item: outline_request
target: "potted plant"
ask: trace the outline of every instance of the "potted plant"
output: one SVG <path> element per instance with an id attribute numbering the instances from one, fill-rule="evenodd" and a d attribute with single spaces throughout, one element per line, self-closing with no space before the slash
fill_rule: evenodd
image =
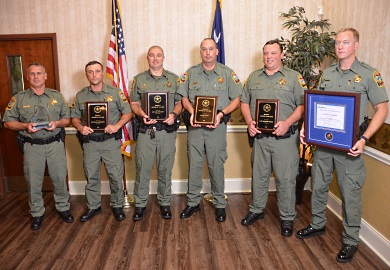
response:
<path id="1" fill-rule="evenodd" d="M 281 13 L 280 17 L 286 20 L 282 25 L 282 27 L 291 31 L 291 40 L 281 37 L 280 40 L 284 47 L 285 53 L 284 59 L 282 60 L 284 65 L 299 72 L 305 79 L 308 89 L 312 90 L 316 88 L 322 73 L 321 66 L 326 59 L 335 60 L 336 58 L 334 47 L 334 38 L 337 33 L 329 31 L 331 25 L 328 19 L 315 20 L 309 21 L 305 15 L 305 11 L 303 7 L 295 6 L 290 9 L 288 13 Z M 302 203 L 302 193 L 305 185 L 310 175 L 310 167 L 308 164 L 313 155 L 314 148 L 310 146 L 301 145 L 300 150 L 300 159 L 296 187 L 296 204 Z"/>

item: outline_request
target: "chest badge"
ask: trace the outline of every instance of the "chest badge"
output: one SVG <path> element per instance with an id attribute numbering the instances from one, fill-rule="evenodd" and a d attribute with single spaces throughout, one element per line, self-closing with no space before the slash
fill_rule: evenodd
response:
<path id="1" fill-rule="evenodd" d="M 172 86 L 171 82 L 168 81 L 167 83 L 167 87 L 171 87 Z"/>
<path id="2" fill-rule="evenodd" d="M 108 96 L 106 99 L 106 101 L 110 102 L 114 99 L 113 98 L 112 96 Z"/>
<path id="3" fill-rule="evenodd" d="M 220 77 L 218 79 L 218 83 L 221 84 L 222 84 L 224 80 L 222 79 L 224 78 Z"/>
<path id="4" fill-rule="evenodd" d="M 52 99 L 50 102 L 52 106 L 53 105 L 57 104 L 57 100 L 56 99 Z"/>
<path id="5" fill-rule="evenodd" d="M 279 84 L 284 85 L 286 84 L 286 80 L 282 78 L 281 80 L 280 78 Z"/>
<path id="6" fill-rule="evenodd" d="M 359 75 L 355 75 L 354 78 L 354 82 L 356 83 L 360 83 L 362 81 L 362 77 Z"/>

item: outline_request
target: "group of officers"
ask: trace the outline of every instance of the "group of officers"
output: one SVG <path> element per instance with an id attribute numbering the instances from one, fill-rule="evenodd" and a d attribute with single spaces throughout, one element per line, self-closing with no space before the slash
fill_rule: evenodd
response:
<path id="1" fill-rule="evenodd" d="M 74 221 L 70 209 L 66 178 L 67 173 L 63 129 L 71 123 L 76 129 L 83 151 L 84 170 L 87 181 L 85 189 L 87 209 L 79 221 L 86 222 L 101 212 L 100 165 L 103 160 L 108 175 L 111 193 L 110 202 L 114 216 L 118 221 L 125 220 L 123 186 L 123 161 L 120 150 L 121 128 L 134 116 L 138 124 L 135 155 L 136 177 L 134 189 L 135 205 L 133 221 L 142 220 L 146 211 L 150 177 L 153 165 L 156 158 L 158 183 L 157 196 L 162 218 L 171 220 L 171 174 L 175 159 L 178 119 L 184 109 L 188 135 L 187 153 L 189 162 L 187 204 L 179 217 L 185 220 L 200 210 L 203 165 L 206 156 L 209 170 L 216 220 L 223 223 L 226 219 L 226 200 L 224 194 L 224 164 L 227 158 L 227 122 L 232 111 L 240 106 L 249 134 L 253 139 L 252 158 L 252 201 L 248 212 L 242 220 L 242 225 L 248 226 L 263 218 L 267 200 L 270 175 L 274 171 L 282 235 L 287 237 L 293 235 L 293 221 L 296 215 L 295 206 L 295 185 L 299 161 L 299 139 L 305 144 L 304 127 L 298 132 L 298 121 L 303 117 L 305 81 L 299 73 L 282 65 L 283 48 L 278 40 L 270 40 L 263 47 L 264 67 L 251 73 L 244 86 L 233 70 L 217 61 L 218 50 L 214 41 L 209 37 L 201 42 L 200 49 L 201 63 L 190 68 L 180 77 L 163 68 L 164 52 L 160 46 L 152 46 L 147 53 L 149 69 L 135 76 L 131 87 L 130 104 L 120 89 L 103 83 L 103 65 L 96 61 L 89 62 L 84 69 L 90 84 L 77 93 L 71 111 L 61 93 L 45 87 L 47 76 L 44 66 L 33 62 L 28 68 L 27 78 L 30 84 L 30 88 L 15 95 L 8 104 L 3 120 L 6 128 L 18 131 L 24 154 L 24 170 L 29 189 L 29 204 L 32 217 L 31 230 L 41 229 L 45 211 L 41 190 L 46 162 L 54 188 L 55 207 L 63 221 L 70 223 Z M 334 170 L 336 170 L 342 197 L 343 219 L 343 244 L 336 258 L 340 262 L 350 262 L 357 249 L 361 219 L 361 191 L 366 175 L 362 154 L 364 146 L 386 119 L 388 110 L 388 97 L 379 71 L 356 59 L 356 52 L 359 46 L 359 34 L 354 28 L 343 28 L 336 35 L 335 48 L 338 61 L 323 71 L 317 90 L 361 93 L 360 108 L 365 108 L 368 101 L 375 107 L 375 113 L 367 129 L 362 131 L 355 145 L 346 153 L 319 147 L 315 151 L 312 172 L 311 222 L 307 227 L 297 231 L 296 236 L 302 239 L 325 234 L 327 195 Z M 256 127 L 256 99 L 279 99 L 279 119 L 272 132 L 262 132 Z M 194 122 L 194 96 L 217 96 L 215 123 L 206 125 L 199 125 Z M 146 94 L 151 91 L 168 92 L 169 116 L 163 121 L 157 121 L 149 116 L 146 109 Z M 87 125 L 86 102 L 108 102 L 109 122 L 102 132 L 96 132 Z M 45 106 L 51 115 L 49 126 L 41 128 L 32 120 L 36 106 Z M 363 124 L 365 111 L 361 110 L 358 123 Z"/>

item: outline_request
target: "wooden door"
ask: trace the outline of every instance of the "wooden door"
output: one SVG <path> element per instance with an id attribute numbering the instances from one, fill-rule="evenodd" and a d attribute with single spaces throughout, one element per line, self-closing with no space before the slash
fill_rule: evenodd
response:
<path id="1" fill-rule="evenodd" d="M 0 111 L 2 116 L 8 103 L 14 94 L 29 87 L 26 74 L 28 65 L 34 62 L 39 62 L 45 66 L 47 75 L 46 87 L 60 91 L 59 86 L 58 59 L 57 53 L 56 34 L 51 34 L 8 35 L 0 35 L 0 79 Z M 27 185 L 24 178 L 23 167 L 23 158 L 18 148 L 16 140 L 16 132 L 0 127 L 0 189 L 0 195 L 7 191 L 27 190 Z M 47 176 L 47 170 L 46 170 L 43 190 L 52 190 L 52 186 Z"/>

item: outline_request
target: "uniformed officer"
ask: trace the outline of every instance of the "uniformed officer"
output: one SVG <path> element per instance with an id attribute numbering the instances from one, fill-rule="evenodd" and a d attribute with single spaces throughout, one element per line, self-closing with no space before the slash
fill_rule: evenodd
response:
<path id="1" fill-rule="evenodd" d="M 115 218 L 120 221 L 126 218 L 122 208 L 124 200 L 123 189 L 123 161 L 120 148 L 120 140 L 122 136 L 122 128 L 131 118 L 131 110 L 128 102 L 121 89 L 107 85 L 103 83 L 103 67 L 101 63 L 96 61 L 90 61 L 85 68 L 86 76 L 90 84 L 77 93 L 74 103 L 74 107 L 71 113 L 72 121 L 73 126 L 78 130 L 78 137 L 83 149 L 84 170 L 87 180 L 87 184 L 85 190 L 88 210 L 81 216 L 80 221 L 83 222 L 90 220 L 97 214 L 101 213 L 101 198 L 100 165 L 103 160 L 109 178 L 110 188 L 111 191 L 110 202 Z M 94 130 L 87 125 L 87 102 L 107 102 L 108 106 L 108 122 L 103 131 Z"/>
<path id="2" fill-rule="evenodd" d="M 227 145 L 226 136 L 227 128 L 226 124 L 228 120 L 230 113 L 239 106 L 240 98 L 242 91 L 242 86 L 239 79 L 232 69 L 224 65 L 217 62 L 218 50 L 214 41 L 210 38 L 206 38 L 201 43 L 200 47 L 201 63 L 188 69 L 180 79 L 179 93 L 182 97 L 183 106 L 188 112 L 190 116 L 187 123 L 188 127 L 188 141 L 189 177 L 188 179 L 187 206 L 182 212 L 180 216 L 182 219 L 188 218 L 194 213 L 200 210 L 199 204 L 201 199 L 200 192 L 202 188 L 202 173 L 205 153 L 206 154 L 210 176 L 211 188 L 213 196 L 213 202 L 216 209 L 215 214 L 218 222 L 224 222 L 226 218 L 225 208 L 227 203 L 224 196 L 224 164 L 227 158 L 226 145 Z M 217 96 L 215 124 L 211 125 L 202 126 L 193 123 L 194 115 L 194 104 L 195 96 Z"/>
<path id="3" fill-rule="evenodd" d="M 134 195 L 136 207 L 133 217 L 134 222 L 143 218 L 149 192 L 149 187 L 150 177 L 155 158 L 156 158 L 158 183 L 157 196 L 160 207 L 162 218 L 170 220 L 172 216 L 170 208 L 171 196 L 171 181 L 172 169 L 174 164 L 176 147 L 175 144 L 177 135 L 176 131 L 179 126 L 178 118 L 182 110 L 181 97 L 177 94 L 178 84 L 178 75 L 164 69 L 163 64 L 165 58 L 163 49 L 159 46 L 153 46 L 148 50 L 147 57 L 149 69 L 135 76 L 132 86 L 132 91 L 130 96 L 131 102 L 131 109 L 138 117 L 135 121 L 139 121 L 137 145 L 136 146 L 136 177 L 134 189 Z M 146 102 L 149 102 L 151 113 L 156 115 L 150 115 L 146 108 Z M 157 104 L 159 108 L 163 108 L 161 114 L 156 111 Z M 165 119 L 165 114 L 169 115 Z M 148 98 L 153 99 L 147 101 Z"/>
<path id="4" fill-rule="evenodd" d="M 282 65 L 283 47 L 278 40 L 270 40 L 263 46 L 263 59 L 265 66 L 251 74 L 244 86 L 244 93 L 241 99 L 241 111 L 248 128 L 249 135 L 253 138 L 252 163 L 252 202 L 248 213 L 242 221 L 242 225 L 251 225 L 259 219 L 265 218 L 263 212 L 267 202 L 269 182 L 272 170 L 275 174 L 279 213 L 281 220 L 281 235 L 286 236 L 291 236 L 293 231 L 293 221 L 296 215 L 295 206 L 295 194 L 296 178 L 298 171 L 299 159 L 297 123 L 303 114 L 303 93 L 306 86 L 301 74 Z M 268 105 L 276 109 L 269 114 L 274 116 L 270 130 L 261 132 L 257 127 L 256 116 L 257 99 L 279 100 L 279 118 L 276 122 L 277 110 L 277 105 Z M 259 106 L 266 106 L 267 103 L 260 102 Z M 260 107 L 259 112 L 264 109 Z M 258 120 L 262 119 L 261 115 Z"/>
<path id="5" fill-rule="evenodd" d="M 343 28 L 336 34 L 335 49 L 339 61 L 325 70 L 319 84 L 319 90 L 360 93 L 360 113 L 359 122 L 361 126 L 359 139 L 347 154 L 343 152 L 317 147 L 314 156 L 313 165 L 311 171 L 312 176 L 311 221 L 309 226 L 297 232 L 297 237 L 303 239 L 318 235 L 325 234 L 326 212 L 329 185 L 332 179 L 333 171 L 336 170 L 338 182 L 341 193 L 343 213 L 342 221 L 344 228 L 343 235 L 343 244 L 336 258 L 337 262 L 348 262 L 352 260 L 359 242 L 359 233 L 361 221 L 361 190 L 365 181 L 366 175 L 365 163 L 362 155 L 364 146 L 384 122 L 388 113 L 388 98 L 384 84 L 379 71 L 360 61 L 356 57 L 356 52 L 359 46 L 359 32 L 352 28 Z M 369 100 L 374 107 L 376 112 L 367 128 L 364 118 L 365 109 Z M 301 140 L 304 144 L 304 134 L 302 129 L 301 134 Z"/>
<path id="6" fill-rule="evenodd" d="M 18 140 L 20 149 L 24 152 L 23 156 L 24 164 L 24 173 L 28 184 L 30 212 L 33 218 L 31 225 L 31 230 L 36 230 L 41 229 L 45 211 L 42 195 L 42 185 L 44 177 L 45 166 L 47 165 L 49 174 L 54 187 L 54 196 L 55 206 L 60 216 L 65 222 L 70 223 L 74 220 L 69 210 L 70 206 L 69 201 L 69 193 L 67 189 L 66 181 L 67 167 L 64 144 L 65 132 L 64 128 L 70 124 L 70 110 L 62 94 L 57 91 L 45 87 L 45 82 L 47 79 L 45 68 L 42 64 L 35 62 L 28 66 L 27 73 L 27 79 L 30 84 L 30 88 L 15 95 L 8 104 L 4 116 L 5 127 L 18 132 Z"/>

